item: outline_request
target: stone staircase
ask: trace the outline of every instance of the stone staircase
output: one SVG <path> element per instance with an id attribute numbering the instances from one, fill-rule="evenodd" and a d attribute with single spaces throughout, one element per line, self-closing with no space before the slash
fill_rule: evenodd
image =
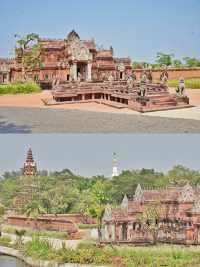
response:
<path id="1" fill-rule="evenodd" d="M 150 105 L 145 106 L 142 108 L 142 112 L 157 111 L 174 109 L 187 108 L 192 106 L 183 101 L 177 101 L 177 100 L 176 96 L 167 92 L 163 92 L 159 94 L 154 94 L 148 95 L 148 97 L 150 101 Z"/>

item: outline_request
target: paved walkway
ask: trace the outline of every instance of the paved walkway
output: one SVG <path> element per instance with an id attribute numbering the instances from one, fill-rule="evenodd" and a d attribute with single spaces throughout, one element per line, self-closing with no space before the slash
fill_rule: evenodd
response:
<path id="1" fill-rule="evenodd" d="M 41 98 L 47 98 L 51 96 L 50 91 L 44 91 L 38 94 L 18 95 L 8 95 L 0 96 L 0 133 L 85 133 L 168 133 L 200 133 L 200 127 L 199 122 L 200 118 L 200 89 L 196 89 L 192 90 L 186 90 L 191 100 L 191 104 L 196 105 L 194 108 L 183 109 L 151 112 L 143 114 L 137 112 L 129 109 L 118 109 L 104 105 L 95 103 L 84 103 L 68 104 L 49 107 L 45 106 L 41 100 Z"/>
<path id="2" fill-rule="evenodd" d="M 2 107 L 0 110 L 0 133 L 200 133 L 200 124 L 198 120 L 188 119 L 179 119 L 153 116 L 154 112 L 148 115 L 139 114 L 122 114 L 98 112 L 94 112 L 75 110 L 48 109 L 30 108 L 10 108 Z"/>
<path id="3" fill-rule="evenodd" d="M 176 118 L 189 119 L 196 120 L 200 120 L 200 106 L 198 106 L 196 107 L 189 108 L 183 109 L 172 110 L 164 111 L 159 111 L 146 113 L 145 115 L 156 117 L 161 117 Z"/>

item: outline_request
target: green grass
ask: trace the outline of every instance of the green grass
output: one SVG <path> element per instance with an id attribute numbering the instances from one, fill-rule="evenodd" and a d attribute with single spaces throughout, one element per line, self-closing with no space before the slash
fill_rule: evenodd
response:
<path id="1" fill-rule="evenodd" d="M 24 229 L 26 230 L 25 235 L 25 236 L 29 236 L 33 237 L 37 236 L 53 238 L 60 239 L 67 239 L 69 238 L 69 234 L 68 236 L 67 232 L 48 231 L 36 231 L 28 229 Z M 22 229 L 24 228 L 20 228 L 9 226 L 5 226 L 5 224 L 2 228 L 3 233 L 14 234 L 16 233 L 16 230 Z"/>
<path id="2" fill-rule="evenodd" d="M 15 83 L 17 84 L 12 84 L 0 85 L 0 95 L 7 94 L 17 94 L 24 93 L 22 94 L 33 93 L 37 93 L 41 91 L 41 90 L 40 86 L 34 83 Z"/>
<path id="3" fill-rule="evenodd" d="M 24 253 L 36 259 L 53 260 L 60 263 L 95 264 L 97 265 L 102 264 L 112 266 L 119 266 L 123 263 L 121 266 L 132 267 L 139 267 L 137 266 L 148 267 L 194 267 L 200 266 L 200 249 L 195 247 L 190 248 L 178 246 L 168 246 L 144 247 L 111 247 L 113 246 L 98 247 L 97 245 L 89 243 L 81 246 L 78 246 L 76 250 L 67 248 L 63 246 L 64 247 L 56 252 L 49 243 L 45 241 L 41 241 L 38 239 L 34 239 L 34 240 L 26 244 L 24 248 Z"/>
<path id="4" fill-rule="evenodd" d="M 189 79 L 185 79 L 185 82 L 186 88 L 195 89 L 200 89 L 200 78 L 187 78 Z M 168 86 L 171 87 L 177 87 L 179 82 L 178 79 L 170 79 L 168 82 Z"/>
<path id="5" fill-rule="evenodd" d="M 90 229 L 97 228 L 97 224 L 78 224 L 79 229 Z"/>
<path id="6" fill-rule="evenodd" d="M 11 238 L 9 237 L 1 236 L 0 239 L 0 245 L 3 246 L 10 247 L 11 246 L 10 242 L 11 244 Z"/>

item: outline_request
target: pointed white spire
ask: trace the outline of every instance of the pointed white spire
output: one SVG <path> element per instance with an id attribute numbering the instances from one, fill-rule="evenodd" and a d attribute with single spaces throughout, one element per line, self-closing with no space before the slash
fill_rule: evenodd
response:
<path id="1" fill-rule="evenodd" d="M 136 190 L 135 189 L 134 201 L 141 201 L 142 200 L 143 192 L 143 191 L 140 184 L 138 184 Z"/>
<path id="2" fill-rule="evenodd" d="M 121 208 L 124 209 L 128 209 L 128 198 L 126 194 L 125 194 L 121 204 Z"/>
<path id="3" fill-rule="evenodd" d="M 118 167 L 116 154 L 114 151 L 113 156 L 113 164 L 112 173 L 112 177 L 114 177 L 119 176 Z"/>

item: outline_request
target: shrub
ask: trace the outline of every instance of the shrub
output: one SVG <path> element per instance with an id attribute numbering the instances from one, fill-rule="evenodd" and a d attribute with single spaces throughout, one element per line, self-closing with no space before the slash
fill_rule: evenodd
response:
<path id="1" fill-rule="evenodd" d="M 0 236 L 0 245 L 3 246 L 9 247 L 11 242 L 11 238 L 6 236 L 2 236 L 1 238 Z"/>
<path id="2" fill-rule="evenodd" d="M 89 241 L 83 241 L 78 244 L 77 249 L 94 249 L 96 246 L 96 242 L 95 241 L 91 241 L 87 240 Z"/>
<path id="3" fill-rule="evenodd" d="M 79 229 L 90 229 L 97 228 L 97 224 L 78 224 Z"/>
<path id="4" fill-rule="evenodd" d="M 24 251 L 25 255 L 30 256 L 36 259 L 46 260 L 50 260 L 54 259 L 55 255 L 55 252 L 50 242 L 46 240 L 41 240 L 38 238 L 33 238 L 33 240 L 29 242 L 26 243 L 24 247 Z"/>
<path id="5" fill-rule="evenodd" d="M 38 84 L 32 83 L 18 83 L 14 84 L 0 85 L 0 94 L 9 94 L 30 93 L 36 93 L 41 91 L 41 89 Z"/>

